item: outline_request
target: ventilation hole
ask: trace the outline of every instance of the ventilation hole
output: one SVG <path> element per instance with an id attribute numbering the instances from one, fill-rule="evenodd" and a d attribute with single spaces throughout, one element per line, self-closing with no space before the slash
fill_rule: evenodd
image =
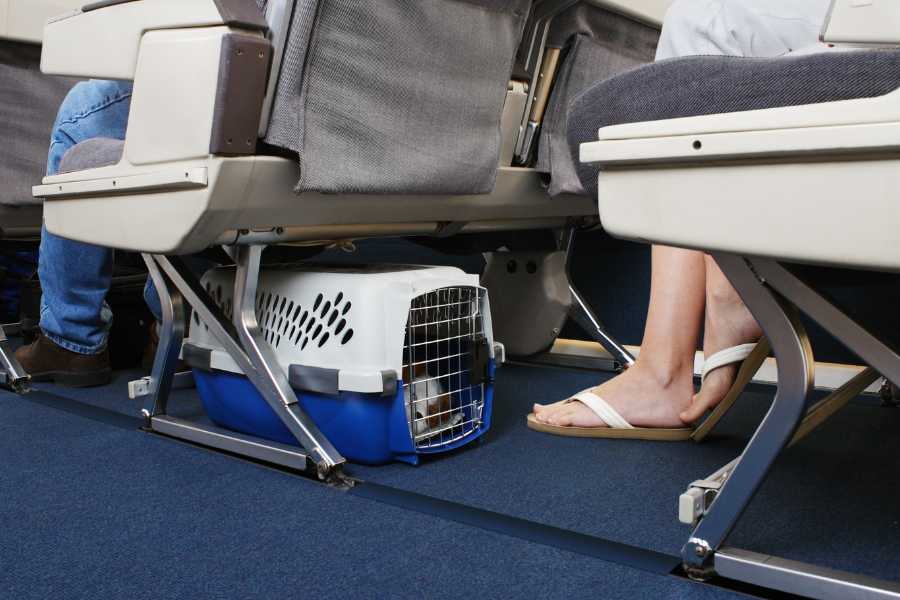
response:
<path id="1" fill-rule="evenodd" d="M 303 332 L 301 328 L 300 330 L 298 330 L 294 340 L 294 345 L 298 345 L 303 334 Z"/>
<path id="2" fill-rule="evenodd" d="M 294 308 L 294 303 L 295 302 L 291 301 L 289 303 L 285 314 L 286 318 L 290 319 Z"/>
<path id="3" fill-rule="evenodd" d="M 323 296 L 322 294 L 318 294 L 313 306 L 313 311 L 319 310 L 318 309 L 321 304 L 323 300 Z"/>
<path id="4" fill-rule="evenodd" d="M 313 341 L 314 340 L 319 336 L 322 331 L 323 328 L 321 324 L 316 327 L 315 331 L 312 336 Z"/>
<path id="5" fill-rule="evenodd" d="M 699 140 L 695 140 L 693 143 L 693 147 L 695 150 L 699 150 L 702 149 L 702 142 Z"/>
<path id="6" fill-rule="evenodd" d="M 194 321 L 199 327 L 200 323 L 200 320 L 198 315 L 196 312 L 193 314 L 194 320 Z"/>
<path id="7" fill-rule="evenodd" d="M 342 345 L 346 345 L 352 338 L 354 333 L 352 328 L 347 330 L 347 331 L 344 335 L 341 342 Z"/>
<path id="8" fill-rule="evenodd" d="M 335 309 L 331 314 L 328 321 L 328 326 L 331 326 L 335 321 L 339 315 L 339 313 L 337 309 Z"/>
<path id="9" fill-rule="evenodd" d="M 331 304 L 330 302 L 326 302 L 321 311 L 320 316 L 324 319 L 328 314 L 331 309 Z"/>
<path id="10" fill-rule="evenodd" d="M 330 336 L 330 335 L 327 331 L 321 338 L 318 343 L 318 347 L 323 347 L 328 340 Z"/>
<path id="11" fill-rule="evenodd" d="M 276 326 L 276 331 L 283 331 L 284 318 L 282 317 L 280 317 L 278 323 L 277 328 Z"/>
<path id="12" fill-rule="evenodd" d="M 279 310 L 279 312 L 284 313 L 286 303 L 288 298 L 284 297 L 281 300 L 281 304 Z"/>
<path id="13" fill-rule="evenodd" d="M 307 333 L 314 327 L 316 323 L 316 319 L 314 317 L 309 320 L 305 330 Z"/>
<path id="14" fill-rule="evenodd" d="M 349 312 L 351 307 L 351 303 L 348 301 L 344 306 L 343 311 L 342 309 L 342 314 L 345 315 Z"/>
<path id="15" fill-rule="evenodd" d="M 309 341 L 309 339 L 308 337 L 304 339 L 304 340 L 301 347 L 301 351 L 305 349 Z"/>
<path id="16" fill-rule="evenodd" d="M 304 311 L 304 312 L 301 318 L 298 323 L 298 327 L 302 327 L 308 316 L 308 311 Z"/>
<path id="17" fill-rule="evenodd" d="M 341 319 L 338 323 L 335 329 L 334 334 L 337 335 L 341 333 L 345 327 L 347 323 L 346 319 Z"/>
<path id="18" fill-rule="evenodd" d="M 301 306 L 299 305 L 298 304 L 294 313 L 293 319 L 296 323 L 301 312 Z"/>
<path id="19" fill-rule="evenodd" d="M 289 338 L 293 338 L 295 335 L 297 329 L 297 325 L 293 325 L 290 331 Z"/>
<path id="20" fill-rule="evenodd" d="M 265 303 L 264 301 L 265 309 L 267 310 L 270 308 L 272 299 L 272 295 L 268 292 L 266 295 Z"/>
<path id="21" fill-rule="evenodd" d="M 334 301 L 334 305 L 337 306 L 342 301 L 344 296 L 342 292 L 339 292 L 336 297 Z"/>

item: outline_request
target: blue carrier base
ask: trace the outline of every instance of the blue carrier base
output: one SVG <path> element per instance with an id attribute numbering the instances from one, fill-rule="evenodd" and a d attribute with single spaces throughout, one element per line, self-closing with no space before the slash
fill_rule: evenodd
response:
<path id="1" fill-rule="evenodd" d="M 464 437 L 436 448 L 416 450 L 408 422 L 402 382 L 397 385 L 397 392 L 393 396 L 348 392 L 331 395 L 295 391 L 299 404 L 342 455 L 351 461 L 363 464 L 376 465 L 397 461 L 418 465 L 420 455 L 444 453 L 469 443 L 482 436 L 490 427 L 492 413 L 494 365 L 492 360 L 489 365 L 490 378 L 484 385 L 484 402 L 481 426 Z M 250 435 L 290 445 L 299 445 L 297 441 L 268 405 L 253 385 L 244 375 L 222 371 L 194 368 L 194 376 L 197 389 L 208 417 L 219 426 Z"/>

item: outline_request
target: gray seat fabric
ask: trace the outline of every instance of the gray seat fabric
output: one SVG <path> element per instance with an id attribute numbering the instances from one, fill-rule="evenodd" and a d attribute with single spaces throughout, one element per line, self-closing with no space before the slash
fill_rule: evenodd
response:
<path id="1" fill-rule="evenodd" d="M 484 194 L 493 188 L 499 159 L 500 139 L 499 124 L 515 53 L 531 0 L 297 0 L 266 142 L 299 153 L 301 179 L 296 190 L 353 193 Z"/>
<path id="2" fill-rule="evenodd" d="M 41 203 L 32 197 L 32 186 L 39 183 L 45 174 L 51 129 L 60 104 L 75 80 L 67 78 L 45 76 L 39 72 L 40 46 L 29 44 L 0 41 L 0 142 L 0 205 L 28 205 Z"/>
<path id="3" fill-rule="evenodd" d="M 110 138 L 92 138 L 77 144 L 67 151 L 60 162 L 59 173 L 68 173 L 118 164 L 122 157 L 124 149 L 124 141 Z"/>
<path id="4" fill-rule="evenodd" d="M 783 57 L 771 59 L 702 56 L 672 59 L 645 66 L 596 84 L 574 100 L 569 110 L 568 131 L 569 149 L 576 162 L 578 176 L 585 190 L 593 196 L 597 193 L 598 167 L 577 163 L 578 148 L 581 143 L 597 140 L 597 129 L 610 125 L 829 102 L 881 96 L 900 88 L 900 49 L 841 52 Z"/>
<path id="5" fill-rule="evenodd" d="M 571 101 L 594 83 L 653 61 L 659 34 L 658 30 L 588 3 L 579 3 L 555 19 L 547 45 L 564 48 L 564 58 L 557 75 L 541 128 L 536 168 L 542 172 L 551 174 L 549 193 L 554 196 L 564 193 L 581 194 L 583 190 L 575 169 L 575 165 L 569 152 L 567 138 L 567 116 Z"/>

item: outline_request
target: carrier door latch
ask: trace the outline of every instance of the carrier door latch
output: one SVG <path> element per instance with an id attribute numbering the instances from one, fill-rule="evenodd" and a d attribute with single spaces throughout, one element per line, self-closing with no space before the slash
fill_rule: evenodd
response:
<path id="1" fill-rule="evenodd" d="M 471 385 L 479 385 L 492 380 L 489 370 L 490 358 L 490 349 L 487 339 L 483 335 L 479 335 L 473 338 L 471 348 Z"/>

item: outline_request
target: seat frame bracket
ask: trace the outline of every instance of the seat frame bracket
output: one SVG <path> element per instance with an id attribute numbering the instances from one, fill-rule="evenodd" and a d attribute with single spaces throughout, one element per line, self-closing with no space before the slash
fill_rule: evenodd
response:
<path id="1" fill-rule="evenodd" d="M 231 253 L 237 264 L 235 283 L 233 320 L 229 320 L 181 258 L 147 254 L 143 256 L 160 298 L 162 309 L 160 340 L 151 376 L 139 382 L 146 399 L 142 412 L 148 429 L 168 436 L 293 468 L 313 465 L 319 478 L 326 481 L 341 480 L 345 460 L 300 407 L 286 375 L 260 331 L 255 312 L 255 299 L 263 246 L 236 246 Z M 262 439 L 226 431 L 201 423 L 176 419 L 168 415 L 169 396 L 176 379 L 176 366 L 186 331 L 186 309 L 188 305 L 197 313 L 229 355 L 233 358 L 273 411 L 295 437 L 303 451 Z"/>

